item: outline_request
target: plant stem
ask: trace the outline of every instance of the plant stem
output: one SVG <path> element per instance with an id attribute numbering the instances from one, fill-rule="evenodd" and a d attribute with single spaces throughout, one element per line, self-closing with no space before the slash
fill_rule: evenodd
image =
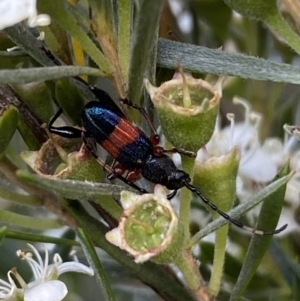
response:
<path id="1" fill-rule="evenodd" d="M 6 230 L 5 235 L 6 238 L 35 242 L 37 242 L 42 243 L 40 242 L 46 243 L 59 244 L 67 246 L 79 246 L 80 244 L 76 241 L 69 239 L 53 237 L 43 235 L 35 234 L 24 232 L 14 231 L 10 230 Z"/>
<path id="2" fill-rule="evenodd" d="M 182 189 L 181 191 L 180 202 L 180 206 L 179 219 L 182 224 L 184 227 L 184 231 L 185 241 L 188 241 L 190 237 L 190 231 L 189 227 L 190 217 L 191 194 L 191 191 L 187 189 Z M 189 157 L 185 156 L 182 156 L 182 167 L 190 176 L 192 182 L 193 176 L 194 158 Z"/>
<path id="3" fill-rule="evenodd" d="M 186 281 L 189 288 L 194 291 L 198 289 L 199 287 L 203 286 L 203 281 L 201 275 L 200 275 L 198 267 L 195 261 L 190 253 L 190 251 L 183 251 L 177 258 L 175 262 L 176 265 L 180 270 L 184 276 L 185 280 Z"/>
<path id="4" fill-rule="evenodd" d="M 209 284 L 208 289 L 209 287 L 209 291 L 213 296 L 217 296 L 219 292 L 220 288 L 221 280 L 223 272 L 224 261 L 225 257 L 225 251 L 228 231 L 229 225 L 227 224 L 216 231 L 215 245 L 214 252 L 213 267 Z"/>
<path id="5" fill-rule="evenodd" d="M 194 260 L 190 251 L 185 250 L 180 254 L 179 255 L 174 263 L 175 263 L 182 273 L 188 286 L 193 292 L 195 294 L 196 300 L 201 301 L 208 301 L 212 300 L 212 299 L 207 290 L 204 284 L 204 282 L 201 275 L 199 271 L 199 267 L 195 260 Z"/>
<path id="6" fill-rule="evenodd" d="M 39 196 L 44 206 L 51 211 L 57 215 L 63 220 L 66 225 L 73 226 L 76 224 L 73 218 L 65 212 L 65 210 L 58 204 L 57 199 L 54 194 L 50 192 L 27 184 L 20 180 L 16 174 L 17 168 L 7 157 L 3 156 L 0 160 L 0 171 L 7 180 L 11 183 L 22 189 L 32 195 Z"/>

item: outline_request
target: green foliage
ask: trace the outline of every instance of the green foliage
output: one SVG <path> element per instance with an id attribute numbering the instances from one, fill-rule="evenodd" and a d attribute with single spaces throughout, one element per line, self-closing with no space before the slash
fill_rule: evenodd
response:
<path id="1" fill-rule="evenodd" d="M 10 239 L 52 243 L 62 246 L 62 253 L 77 244 L 71 236 L 66 238 L 62 232 L 55 237 L 44 231 L 65 226 L 75 229 L 90 265 L 94 268 L 99 287 L 93 287 L 92 291 L 100 290 L 103 300 L 153 300 L 159 296 L 165 300 L 221 300 L 282 301 L 299 299 L 299 203 L 290 201 L 288 193 L 298 200 L 300 183 L 293 175 L 288 164 L 283 164 L 289 154 L 294 168 L 300 158 L 292 155 L 300 148 L 296 142 L 293 152 L 281 149 L 276 178 L 263 182 L 254 182 L 250 195 L 239 197 L 239 204 L 228 213 L 233 219 L 243 217 L 243 223 L 252 225 L 259 230 L 271 231 L 275 229 L 283 207 L 296 228 L 294 232 L 283 232 L 281 237 L 250 235 L 233 227 L 228 231 L 223 225 L 229 221 L 220 217 L 204 226 L 202 216 L 209 214 L 191 192 L 183 189 L 180 198 L 179 221 L 184 233 L 184 246 L 174 263 L 179 269 L 184 281 L 171 268 L 151 262 L 137 265 L 127 253 L 112 245 L 105 238 L 105 233 L 118 225 L 123 209 L 117 201 L 122 190 L 133 190 L 120 183 L 112 184 L 103 180 L 102 168 L 85 148 L 72 141 L 66 146 L 57 139 L 49 139 L 42 123 L 49 120 L 58 107 L 62 107 L 66 118 L 57 122 L 81 126 L 80 113 L 85 103 L 94 98 L 82 81 L 97 85 L 117 99 L 127 97 L 136 104 L 144 104 L 153 117 L 155 127 L 162 125 L 163 133 L 177 147 L 185 148 L 189 145 L 203 145 L 197 142 L 197 133 L 205 136 L 205 142 L 211 137 L 220 103 L 215 104 L 213 117 L 207 115 L 207 95 L 199 97 L 198 90 L 190 93 L 200 101 L 198 114 L 206 116 L 196 123 L 190 116 L 174 120 L 173 102 L 156 115 L 143 85 L 145 76 L 153 85 L 162 79 L 169 80 L 179 65 L 186 72 L 192 72 L 194 77 L 203 78 L 212 84 L 219 83 L 216 76 L 227 76 L 223 89 L 216 88 L 221 98 L 218 122 L 222 130 L 228 123 L 225 114 L 234 112 L 237 121 L 243 119 L 241 111 L 231 104 L 232 98 L 237 95 L 246 99 L 253 110 L 262 114 L 260 137 L 263 142 L 270 136 L 283 137 L 283 124 L 299 122 L 298 86 L 300 82 L 300 69 L 295 62 L 299 59 L 299 17 L 295 7 L 273 0 L 203 0 L 181 1 L 181 13 L 177 14 L 170 9 L 175 1 L 123 1 L 97 1 L 37 0 L 38 12 L 51 15 L 52 23 L 46 27 L 44 42 L 36 38 L 43 28 L 29 29 L 24 22 L 4 29 L 0 37 L 0 147 L 0 197 L 5 200 L 0 209 L 0 224 L 5 226 L 0 229 L 0 248 Z M 226 195 L 233 203 L 236 193 L 236 176 L 238 161 L 234 166 L 234 176 L 228 176 L 228 170 L 206 171 L 201 161 L 197 163 L 204 174 L 197 175 L 194 158 L 182 158 L 182 169 L 189 173 L 195 184 L 214 204 L 214 195 L 221 204 Z M 71 288 L 72 293 L 84 296 L 84 300 L 95 300 L 95 293 L 88 295 L 86 287 L 81 282 Z M 219 250 L 212 244 L 203 240 L 216 230 L 222 242 Z M 121 107 L 129 119 L 142 127 L 141 117 L 135 111 Z M 260 212 L 254 219 L 244 214 L 262 202 Z M 22 152 L 32 170 L 25 170 L 20 160 L 13 160 Z M 173 89 L 179 103 L 184 89 L 177 82 Z M 186 30 L 179 26 L 183 16 L 189 16 L 190 28 Z M 165 33 L 170 28 L 181 41 L 172 41 Z M 15 251 L 11 245 L 7 251 L 0 249 L 3 260 Z M 237 146 L 236 157 L 241 156 L 240 169 L 243 161 L 243 153 Z M 12 44 L 19 47 L 16 51 L 6 51 Z M 230 149 L 226 149 L 218 155 L 227 155 Z M 273 149 L 269 149 L 269 157 L 274 156 Z M 92 205 L 96 212 L 91 212 L 88 204 Z M 8 272 L 0 267 L 0 275 Z M 248 134 L 242 131 L 240 140 Z M 238 180 L 244 180 L 238 170 Z M 164 95 L 164 101 L 170 101 L 169 97 Z M 195 246 L 200 252 L 191 252 Z M 71 294 L 64 300 L 73 300 Z M 95 246 L 102 250 L 96 253 Z M 216 273 L 210 268 L 213 263 Z M 188 151 L 198 150 L 196 146 Z M 200 260 L 200 266 L 193 259 Z"/>

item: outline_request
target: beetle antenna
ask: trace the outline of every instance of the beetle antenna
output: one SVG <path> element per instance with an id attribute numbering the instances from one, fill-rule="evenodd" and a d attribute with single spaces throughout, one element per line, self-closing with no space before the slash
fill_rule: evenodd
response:
<path id="1" fill-rule="evenodd" d="M 189 182 L 185 181 L 184 183 L 185 187 L 194 193 L 196 193 L 204 203 L 210 207 L 211 209 L 215 211 L 225 219 L 227 220 L 238 227 L 243 229 L 249 232 L 260 235 L 273 235 L 281 232 L 286 229 L 287 225 L 288 224 L 286 224 L 280 228 L 273 231 L 264 231 L 255 229 L 251 227 L 249 227 L 245 225 L 239 221 L 230 217 L 230 216 L 221 210 L 214 204 L 209 201 L 197 188 L 189 183 Z"/>

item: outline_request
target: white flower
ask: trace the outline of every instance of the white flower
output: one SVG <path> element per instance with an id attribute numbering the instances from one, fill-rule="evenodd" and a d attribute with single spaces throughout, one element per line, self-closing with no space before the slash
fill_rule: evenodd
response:
<path id="1" fill-rule="evenodd" d="M 208 159 L 208 157 L 225 155 L 235 146 L 237 146 L 239 150 L 241 158 L 238 174 L 238 185 L 237 193 L 240 198 L 245 200 L 270 182 L 276 175 L 278 167 L 272 159 L 267 148 L 259 142 L 259 130 L 261 123 L 261 115 L 255 112 L 252 112 L 248 103 L 244 100 L 238 98 L 234 98 L 233 103 L 242 105 L 245 110 L 245 117 L 244 121 L 238 122 L 234 122 L 234 115 L 230 114 L 226 115 L 231 122 L 231 125 L 221 130 L 217 128 L 211 139 L 204 149 L 199 151 L 198 158 L 203 161 Z"/>
<path id="2" fill-rule="evenodd" d="M 18 272 L 14 269 L 8 272 L 8 278 L 9 282 L 0 279 L 0 300 L 11 301 L 62 301 L 68 292 L 66 285 L 61 281 L 57 280 L 60 275 L 67 272 L 78 272 L 93 276 L 94 274 L 92 269 L 78 262 L 76 256 L 74 262 L 63 262 L 59 254 L 54 254 L 53 264 L 49 264 L 49 255 L 47 249 L 45 249 L 45 256 L 44 263 L 40 255 L 32 245 L 28 244 L 34 253 L 29 252 L 25 253 L 20 250 L 16 253 L 22 260 L 26 260 L 28 262 L 33 274 L 34 278 L 33 282 L 26 283 Z M 17 287 L 11 276 L 12 273 L 19 283 L 20 288 Z M 33 254 L 34 254 L 37 260 L 33 259 Z"/>
<path id="3" fill-rule="evenodd" d="M 0 30 L 4 29 L 4 28 L 12 26 L 22 21 L 27 19 L 27 23 L 29 27 L 44 26 L 49 25 L 51 21 L 50 16 L 46 14 L 42 14 L 38 15 L 36 7 L 36 0 L 0 0 L 0 16 L 1 14 L 0 23 Z"/>
<path id="4" fill-rule="evenodd" d="M 289 224 L 288 229 L 284 231 L 279 235 L 285 235 L 289 232 L 299 228 L 299 224 L 294 214 L 300 207 L 300 151 L 295 151 L 295 146 L 299 137 L 300 128 L 296 126 L 289 126 L 285 125 L 284 129 L 293 136 L 289 138 L 286 136 L 283 142 L 280 138 L 268 138 L 261 144 L 259 140 L 259 132 L 261 125 L 261 117 L 258 113 L 251 111 L 250 105 L 244 100 L 235 97 L 234 103 L 242 105 L 245 110 L 245 116 L 243 121 L 238 122 L 234 122 L 234 114 L 228 114 L 227 117 L 231 121 L 231 125 L 221 130 L 217 125 L 215 131 L 210 141 L 203 149 L 199 150 L 197 160 L 205 161 L 212 156 L 220 156 L 226 154 L 233 146 L 238 146 L 241 157 L 237 180 L 237 196 L 241 201 L 245 201 L 251 196 L 256 193 L 270 183 L 274 178 L 279 170 L 287 161 L 290 157 L 290 166 L 296 173 L 287 185 L 285 200 L 289 203 L 287 207 L 283 207 L 282 213 L 278 224 Z M 259 205 L 256 210 L 252 210 L 247 214 L 253 217 L 258 213 Z"/>

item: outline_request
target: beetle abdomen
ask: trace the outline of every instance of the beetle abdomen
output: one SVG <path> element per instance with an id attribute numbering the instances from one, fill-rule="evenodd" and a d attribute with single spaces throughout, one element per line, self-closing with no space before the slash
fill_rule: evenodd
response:
<path id="1" fill-rule="evenodd" d="M 106 109 L 97 101 L 91 101 L 86 106 L 82 114 L 82 121 L 85 129 L 103 148 L 109 152 L 111 156 L 117 160 L 124 168 L 128 169 L 139 168 L 145 159 L 152 151 L 152 145 L 148 137 L 138 128 L 122 117 L 110 110 Z"/>

